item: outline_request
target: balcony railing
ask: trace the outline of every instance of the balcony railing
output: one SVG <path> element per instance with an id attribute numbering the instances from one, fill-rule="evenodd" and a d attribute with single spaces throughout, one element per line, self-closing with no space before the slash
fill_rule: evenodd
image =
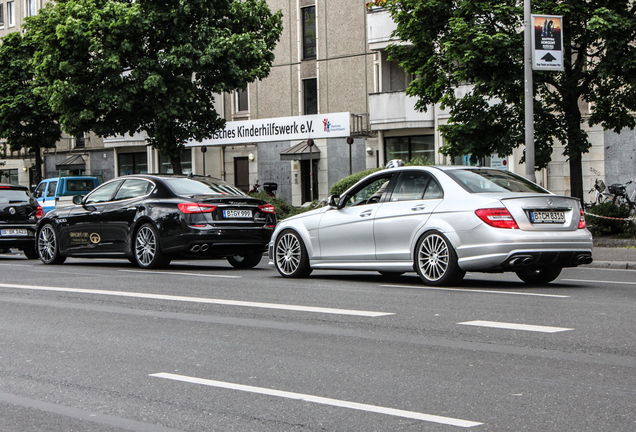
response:
<path id="1" fill-rule="evenodd" d="M 379 49 L 383 49 L 392 42 L 398 40 L 391 37 L 392 32 L 398 27 L 391 17 L 388 11 L 382 8 L 375 8 L 367 12 L 367 31 L 369 47 L 373 50 Z"/>
<path id="2" fill-rule="evenodd" d="M 415 110 L 415 104 L 418 99 L 407 96 L 404 91 L 388 92 L 369 94 L 370 121 L 371 129 L 375 131 L 402 128 L 425 127 L 434 127 L 434 107 L 430 106 L 427 112 L 420 112 Z"/>

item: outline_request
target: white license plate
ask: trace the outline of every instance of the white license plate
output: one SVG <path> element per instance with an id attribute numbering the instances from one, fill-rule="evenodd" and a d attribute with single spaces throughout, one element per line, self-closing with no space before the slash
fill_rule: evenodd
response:
<path id="1" fill-rule="evenodd" d="M 4 236 L 27 236 L 28 234 L 26 229 L 2 229 L 0 233 Z"/>
<path id="2" fill-rule="evenodd" d="M 532 223 L 565 223 L 565 212 L 561 211 L 531 211 L 530 214 Z"/>
<path id="3" fill-rule="evenodd" d="M 223 216 L 226 218 L 252 218 L 252 211 L 250 210 L 223 210 Z"/>

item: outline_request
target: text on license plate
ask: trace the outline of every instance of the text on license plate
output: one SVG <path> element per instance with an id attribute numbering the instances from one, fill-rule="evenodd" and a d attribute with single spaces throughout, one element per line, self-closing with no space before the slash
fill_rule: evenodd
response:
<path id="1" fill-rule="evenodd" d="M 27 230 L 25 229 L 2 229 L 0 233 L 3 236 L 26 236 L 27 234 Z"/>
<path id="2" fill-rule="evenodd" d="M 252 218 L 252 211 L 250 210 L 223 210 L 223 216 L 226 218 Z"/>
<path id="3" fill-rule="evenodd" d="M 565 223 L 565 212 L 561 211 L 530 211 L 531 221 L 534 223 Z"/>

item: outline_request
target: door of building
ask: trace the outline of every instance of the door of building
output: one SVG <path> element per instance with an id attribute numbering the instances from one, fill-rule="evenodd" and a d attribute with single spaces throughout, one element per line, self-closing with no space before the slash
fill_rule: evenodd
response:
<path id="1" fill-rule="evenodd" d="M 248 193 L 250 189 L 249 180 L 249 162 L 248 157 L 234 157 L 234 182 L 235 186 L 244 192 Z"/>
<path id="2" fill-rule="evenodd" d="M 319 195 L 318 186 L 318 160 L 313 160 L 313 176 L 310 170 L 310 160 L 300 160 L 301 174 L 302 196 L 302 202 L 305 203 L 305 202 L 317 200 Z M 313 177 L 313 198 L 311 197 L 310 182 L 310 177 Z"/>

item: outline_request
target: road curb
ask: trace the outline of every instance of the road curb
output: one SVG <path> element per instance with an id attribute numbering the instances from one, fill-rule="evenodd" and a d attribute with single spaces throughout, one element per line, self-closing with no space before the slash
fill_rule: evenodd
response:
<path id="1" fill-rule="evenodd" d="M 615 269 L 632 270 L 636 270 L 636 263 L 632 262 L 627 262 L 605 261 L 595 261 L 584 267 L 594 268 Z"/>

